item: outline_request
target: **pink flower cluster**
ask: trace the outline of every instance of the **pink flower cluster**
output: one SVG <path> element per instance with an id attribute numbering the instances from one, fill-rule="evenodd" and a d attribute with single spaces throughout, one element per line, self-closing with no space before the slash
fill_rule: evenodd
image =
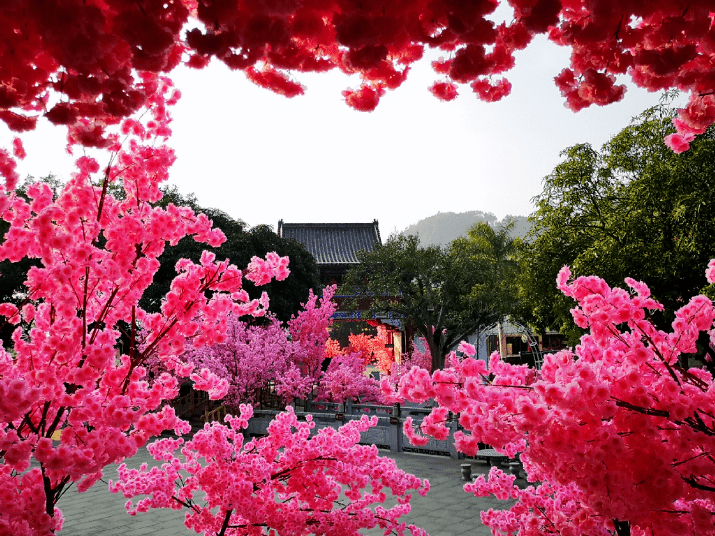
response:
<path id="1" fill-rule="evenodd" d="M 678 362 L 681 355 L 695 352 L 700 333 L 714 333 L 715 308 L 708 298 L 697 295 L 676 313 L 671 332 L 658 331 L 648 319 L 649 311 L 661 309 L 644 284 L 627 278 L 628 290 L 610 287 L 598 277 L 580 277 L 572 281 L 567 267 L 558 276 L 558 287 L 578 303 L 572 312 L 576 323 L 589 330 L 574 351 L 566 350 L 546 357 L 541 371 L 503 363 L 497 353 L 487 363 L 473 359 L 474 349 L 462 342 L 462 359 L 453 354 L 449 358 L 450 368 L 432 373 L 414 368 L 400 380 L 393 398 L 418 402 L 433 399 L 438 405 L 420 427 L 425 435 L 444 439 L 448 412 L 455 414 L 462 429 L 454 435 L 458 450 L 474 456 L 481 441 L 512 457 L 519 454 L 531 482 L 539 483 L 522 490 L 513 484 L 514 478 L 493 469 L 490 475 L 464 487 L 468 492 L 518 500 L 509 510 L 486 512 L 482 518 L 495 534 L 543 534 L 626 534 L 651 534 L 652 527 L 658 527 L 658 534 L 715 534 L 715 485 L 715 463 L 710 453 L 715 452 L 715 382 L 708 371 L 697 368 L 683 369 Z M 426 439 L 410 428 L 406 431 L 418 444 Z M 708 267 L 708 278 L 712 278 L 714 261 Z"/>
<path id="2" fill-rule="evenodd" d="M 360 353 L 350 353 L 346 354 L 340 354 L 332 358 L 329 367 L 322 375 L 320 379 L 316 400 L 324 400 L 334 402 L 343 403 L 349 400 L 367 403 L 380 403 L 381 399 L 379 385 L 377 381 L 370 376 L 366 375 L 364 362 Z"/>
<path id="3" fill-rule="evenodd" d="M 312 379 L 302 375 L 297 364 L 303 362 L 306 351 L 298 342 L 289 340 L 287 331 L 281 323 L 272 318 L 267 326 L 250 326 L 232 314 L 228 314 L 226 340 L 221 343 L 195 348 L 190 346 L 183 357 L 184 360 L 197 366 L 206 368 L 218 376 L 228 381 L 228 389 L 222 403 L 232 409 L 238 409 L 239 405 L 245 403 L 254 404 L 258 402 L 257 396 L 261 388 L 267 388 L 274 381 L 276 391 L 288 401 L 294 398 L 304 398 L 312 387 Z"/>
<path id="4" fill-rule="evenodd" d="M 417 339 L 424 350 L 420 350 L 417 344 L 413 344 L 413 349 L 411 353 L 401 355 L 401 363 L 394 363 L 391 368 L 389 376 L 383 376 L 380 386 L 383 402 L 392 404 L 400 402 L 401 397 L 395 395 L 396 388 L 402 377 L 406 375 L 414 367 L 429 372 L 432 366 L 432 361 L 430 352 L 426 341 L 422 336 Z M 413 432 L 410 426 L 410 434 Z"/>
<path id="5" fill-rule="evenodd" d="M 332 298 L 337 287 L 333 285 L 323 289 L 320 300 L 311 290 L 307 301 L 303 306 L 303 310 L 288 322 L 289 332 L 292 340 L 299 343 L 306 351 L 302 361 L 299 365 L 302 373 L 317 380 L 320 374 L 322 362 L 325 357 L 326 345 L 329 338 L 329 328 L 332 322 L 331 318 L 337 307 Z"/>
<path id="6" fill-rule="evenodd" d="M 289 274 L 287 257 L 281 257 L 274 252 L 268 253 L 265 260 L 254 256 L 251 261 L 246 272 L 245 277 L 257 285 L 263 285 L 268 283 L 274 278 L 279 281 L 286 279 Z"/>
<path id="7" fill-rule="evenodd" d="M 399 522 L 399 518 L 410 511 L 411 490 L 425 496 L 430 483 L 403 472 L 390 458 L 379 458 L 376 447 L 358 445 L 360 434 L 376 424 L 376 418 L 351 421 L 339 429 L 323 428 L 313 436 L 313 421 L 299 422 L 291 408 L 271 423 L 266 437 L 245 442 L 242 432 L 252 414 L 251 406 L 242 405 L 239 416 L 226 416 L 227 426 L 218 423 L 208 424 L 183 446 L 183 440 L 163 439 L 148 446 L 155 459 L 164 463 L 160 467 L 129 469 L 123 464 L 119 467 L 119 481 L 110 483 L 110 489 L 130 499 L 142 495 L 136 504 L 127 501 L 127 511 L 133 515 L 154 508 L 186 509 L 186 526 L 198 533 L 221 536 L 228 535 L 292 534 L 296 536 L 314 534 L 358 535 L 360 529 L 380 528 L 402 536 L 409 527 L 412 536 L 425 535 L 423 530 Z M 379 506 L 386 498 L 386 490 L 397 496 L 397 504 L 389 509 Z M 174 453 L 181 446 L 181 459 Z"/>

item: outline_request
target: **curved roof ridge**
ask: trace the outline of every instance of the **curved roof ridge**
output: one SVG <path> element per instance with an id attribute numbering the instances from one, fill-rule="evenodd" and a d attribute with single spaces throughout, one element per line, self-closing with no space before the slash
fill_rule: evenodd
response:
<path id="1" fill-rule="evenodd" d="M 285 223 L 281 219 L 278 224 L 278 235 L 284 238 L 292 238 L 302 243 L 313 256 L 319 265 L 332 264 L 352 264 L 360 262 L 356 253 L 363 250 L 372 251 L 376 245 L 381 244 L 378 220 L 368 223 L 359 222 L 355 223 Z"/>

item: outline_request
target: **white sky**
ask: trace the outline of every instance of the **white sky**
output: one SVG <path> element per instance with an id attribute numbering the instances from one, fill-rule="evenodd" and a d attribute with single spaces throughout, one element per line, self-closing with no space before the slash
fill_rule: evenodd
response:
<path id="1" fill-rule="evenodd" d="M 630 86 L 623 102 L 603 108 L 593 106 L 576 114 L 567 109 L 552 79 L 568 62 L 568 52 L 542 39 L 516 54 L 516 68 L 506 75 L 513 84 L 512 94 L 498 103 L 481 103 L 467 86 L 456 100 L 447 103 L 436 100 L 427 89 L 437 77 L 426 60 L 413 68 L 403 86 L 385 95 L 373 113 L 356 112 L 345 104 L 340 91 L 360 84 L 339 73 L 308 75 L 297 72 L 296 79 L 308 87 L 305 96 L 288 99 L 249 83 L 241 72 L 231 72 L 216 62 L 203 71 L 176 70 L 172 77 L 184 95 L 174 111 L 174 135 L 170 142 L 179 155 L 170 178 L 184 194 L 194 192 L 202 206 L 218 208 L 253 225 L 265 223 L 275 227 L 279 219 L 289 222 L 368 222 L 378 218 L 383 238 L 437 212 L 487 211 L 502 219 L 506 215 L 528 215 L 533 209 L 531 198 L 541 192 L 542 180 L 559 161 L 560 150 L 585 141 L 599 147 L 628 123 L 631 117 L 658 101 L 659 96 Z M 37 131 L 22 136 L 29 156 L 20 166 L 20 174 L 69 176 L 73 160 L 64 154 L 64 130 L 44 122 Z M 0 129 L 0 145 L 8 148 L 11 135 Z"/>

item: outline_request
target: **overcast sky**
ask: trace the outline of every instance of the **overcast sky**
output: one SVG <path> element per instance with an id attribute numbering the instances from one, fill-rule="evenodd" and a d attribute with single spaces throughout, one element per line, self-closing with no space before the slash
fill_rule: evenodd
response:
<path id="1" fill-rule="evenodd" d="M 184 95 L 174 111 L 174 136 L 170 142 L 179 156 L 170 178 L 184 193 L 194 193 L 202 206 L 218 208 L 252 225 L 264 223 L 275 226 L 280 218 L 287 222 L 368 222 L 378 218 L 383 238 L 437 212 L 487 211 L 502 219 L 506 215 L 528 215 L 533 209 L 531 198 L 541 192 L 543 178 L 559 163 L 559 153 L 568 146 L 586 142 L 599 147 L 628 123 L 631 117 L 657 102 L 660 96 L 630 86 L 624 101 L 604 108 L 594 106 L 575 114 L 566 108 L 552 78 L 568 63 L 568 52 L 542 39 L 516 56 L 517 67 L 507 75 L 513 85 L 512 94 L 498 103 L 481 103 L 466 86 L 454 102 L 437 101 L 427 90 L 436 77 L 426 60 L 412 70 L 403 86 L 385 95 L 374 113 L 357 112 L 345 105 L 340 91 L 360 83 L 339 73 L 313 75 L 297 74 L 295 78 L 307 87 L 305 96 L 288 99 L 250 84 L 241 72 L 232 72 L 215 62 L 205 71 L 177 70 L 172 77 Z M 46 124 L 23 138 L 29 156 L 20 168 L 21 176 L 55 174 L 66 178 L 72 170 L 72 160 L 64 154 L 64 131 Z M 0 130 L 2 146 L 9 147 L 10 135 Z"/>

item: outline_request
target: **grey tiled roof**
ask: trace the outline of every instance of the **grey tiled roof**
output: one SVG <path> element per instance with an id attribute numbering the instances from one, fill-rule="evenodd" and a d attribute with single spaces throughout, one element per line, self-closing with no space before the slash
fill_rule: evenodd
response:
<path id="1" fill-rule="evenodd" d="M 357 252 L 361 250 L 372 251 L 375 245 L 381 242 L 377 219 L 370 223 L 285 223 L 281 220 L 278 224 L 278 233 L 280 237 L 295 239 L 303 244 L 315 259 L 318 265 L 333 264 L 349 264 L 358 263 Z"/>

